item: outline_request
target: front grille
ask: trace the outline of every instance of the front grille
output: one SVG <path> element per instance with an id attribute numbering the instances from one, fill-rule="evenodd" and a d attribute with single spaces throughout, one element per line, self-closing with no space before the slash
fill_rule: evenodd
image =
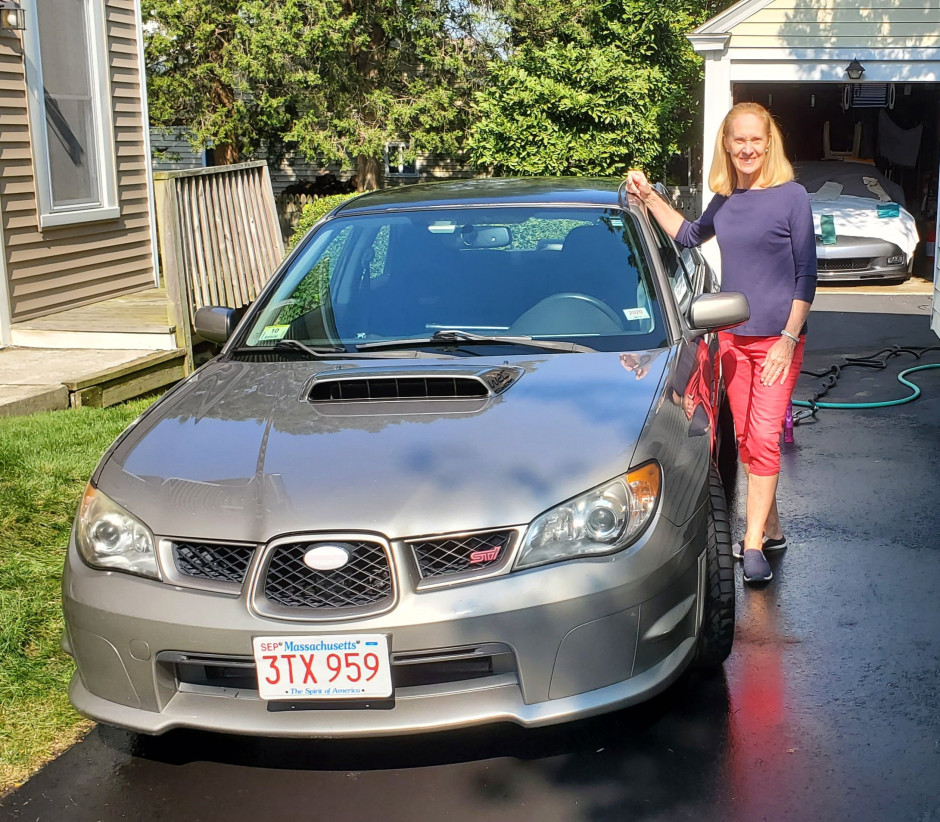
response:
<path id="1" fill-rule="evenodd" d="M 254 546 L 217 544 L 196 542 L 173 542 L 173 555 L 176 566 L 180 573 L 186 576 L 200 579 L 241 583 L 243 582 L 254 552 Z"/>
<path id="2" fill-rule="evenodd" d="M 424 579 L 480 570 L 496 564 L 504 557 L 513 535 L 512 530 L 487 533 L 455 536 L 442 539 L 430 539 L 410 542 L 421 575 Z"/>
<path id="3" fill-rule="evenodd" d="M 364 379 L 342 379 L 318 381 L 312 387 L 309 396 L 311 402 L 378 401 L 409 399 L 458 399 L 487 397 L 489 393 L 483 382 L 475 378 L 444 376 L 410 377 L 375 377 Z"/>
<path id="4" fill-rule="evenodd" d="M 300 541 L 280 544 L 274 548 L 264 572 L 263 593 L 269 603 L 286 608 L 326 609 L 332 612 L 388 604 L 393 596 L 391 569 L 386 551 L 380 544 L 362 541 L 341 543 L 351 557 L 343 567 L 326 571 L 312 569 L 304 563 L 304 556 L 308 550 L 324 543 Z"/>
<path id="5" fill-rule="evenodd" d="M 817 268 L 819 272 L 865 271 L 871 269 L 871 262 L 870 258 L 855 258 L 831 259 L 819 258 L 817 261 Z"/>

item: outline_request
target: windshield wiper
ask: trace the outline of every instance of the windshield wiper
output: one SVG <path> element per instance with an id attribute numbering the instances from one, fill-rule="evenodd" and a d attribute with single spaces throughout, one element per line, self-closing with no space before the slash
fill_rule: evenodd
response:
<path id="1" fill-rule="evenodd" d="M 595 352 L 596 349 L 577 343 L 558 340 L 542 339 L 518 335 L 486 335 L 476 334 L 456 329 L 441 329 L 427 338 L 418 338 L 382 341 L 361 344 L 356 347 L 360 350 L 378 350 L 438 343 L 454 343 L 523 345 L 536 348 L 574 352 Z"/>
<path id="2" fill-rule="evenodd" d="M 333 359 L 337 358 L 360 359 L 374 358 L 379 359 L 397 358 L 401 359 L 414 358 L 429 358 L 439 356 L 429 352 L 417 351 L 391 351 L 386 353 L 350 351 L 340 346 L 310 346 L 298 340 L 288 339 L 283 339 L 271 346 L 243 346 L 235 349 L 233 353 L 238 354 L 263 354 L 293 352 L 303 354 L 312 359 Z"/>
<path id="3" fill-rule="evenodd" d="M 298 340 L 292 339 L 281 339 L 276 342 L 272 349 L 273 351 L 294 350 L 302 352 L 313 358 L 319 358 L 340 353 L 347 353 L 347 350 L 341 346 L 322 346 L 312 347 Z"/>

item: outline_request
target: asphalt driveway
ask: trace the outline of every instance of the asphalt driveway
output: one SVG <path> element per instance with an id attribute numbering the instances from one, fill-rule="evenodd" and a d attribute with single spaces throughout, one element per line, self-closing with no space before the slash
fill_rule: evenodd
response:
<path id="1" fill-rule="evenodd" d="M 687 678 L 651 703 L 594 720 L 531 732 L 505 727 L 403 739 L 337 742 L 242 739 L 179 732 L 152 739 L 101 727 L 0 803 L 3 820 L 254 822 L 261 820 L 474 820 L 596 820 L 940 820 L 940 607 L 940 372 L 938 368 L 915 377 L 925 395 L 912 404 L 865 411 L 822 411 L 799 425 L 784 457 L 779 501 L 791 547 L 772 562 L 776 579 L 764 590 L 739 589 L 736 643 L 722 678 Z M 812 314 L 806 370 L 823 370 L 846 355 L 872 354 L 887 346 L 940 346 L 926 324 L 930 298 L 921 296 L 869 297 L 821 293 Z M 940 360 L 940 349 L 917 360 L 910 353 L 892 358 L 887 369 L 846 369 L 826 399 L 875 402 L 909 393 L 895 378 L 904 367 Z M 805 375 L 797 393 L 808 397 L 819 382 Z"/>

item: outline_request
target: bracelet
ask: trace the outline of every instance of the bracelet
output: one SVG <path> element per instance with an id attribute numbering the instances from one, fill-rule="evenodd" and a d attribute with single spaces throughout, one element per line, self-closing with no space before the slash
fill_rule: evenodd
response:
<path id="1" fill-rule="evenodd" d="M 793 341 L 798 344 L 800 340 L 798 336 L 792 334 L 785 329 L 780 332 L 781 336 L 783 336 Z"/>

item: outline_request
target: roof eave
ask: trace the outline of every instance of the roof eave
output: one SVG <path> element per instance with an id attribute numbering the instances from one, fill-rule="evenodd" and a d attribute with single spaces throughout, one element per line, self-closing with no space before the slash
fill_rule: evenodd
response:
<path id="1" fill-rule="evenodd" d="M 701 35 L 715 35 L 730 36 L 729 32 L 736 26 L 770 4 L 774 0 L 740 0 L 740 1 L 707 21 L 689 35 L 690 41 Z"/>

